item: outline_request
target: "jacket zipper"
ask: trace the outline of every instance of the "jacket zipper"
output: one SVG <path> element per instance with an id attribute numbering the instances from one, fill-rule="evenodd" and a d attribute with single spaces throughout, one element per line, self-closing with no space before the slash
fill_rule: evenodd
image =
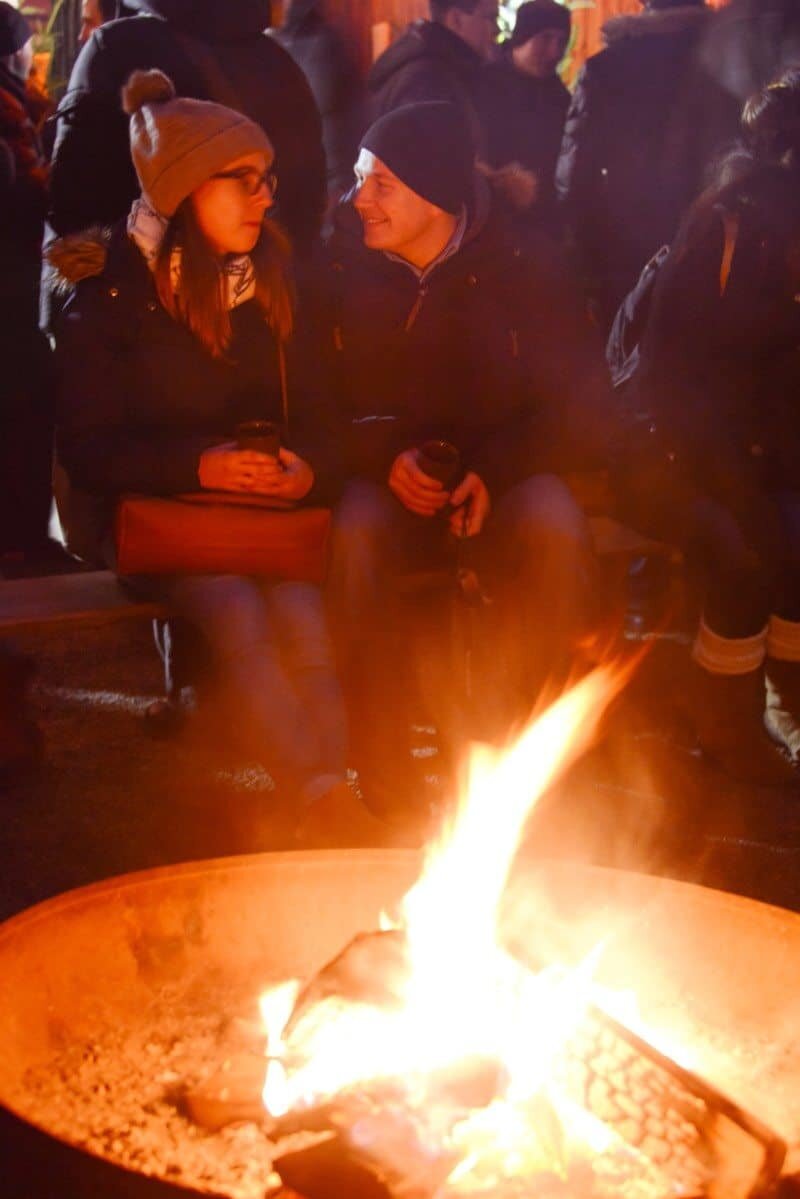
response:
<path id="1" fill-rule="evenodd" d="M 416 299 L 408 315 L 404 328 L 404 332 L 409 332 L 415 324 L 428 290 L 428 284 L 422 284 L 419 289 Z"/>

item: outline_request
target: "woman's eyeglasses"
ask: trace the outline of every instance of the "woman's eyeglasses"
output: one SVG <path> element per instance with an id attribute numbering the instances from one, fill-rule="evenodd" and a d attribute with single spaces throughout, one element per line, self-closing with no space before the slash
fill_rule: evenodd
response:
<path id="1" fill-rule="evenodd" d="M 278 187 L 277 175 L 272 171 L 268 171 L 262 174 L 251 168 L 244 167 L 239 169 L 218 172 L 210 177 L 217 179 L 229 179 L 235 181 L 248 197 L 255 197 L 265 186 L 273 200 Z"/>

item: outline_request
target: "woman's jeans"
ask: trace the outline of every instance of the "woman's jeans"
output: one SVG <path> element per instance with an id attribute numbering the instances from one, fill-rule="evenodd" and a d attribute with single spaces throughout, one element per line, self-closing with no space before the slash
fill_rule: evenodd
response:
<path id="1" fill-rule="evenodd" d="M 299 794 L 303 802 L 311 802 L 346 776 L 346 721 L 320 590 L 311 584 L 296 582 L 266 583 L 245 576 L 211 575 L 164 580 L 157 586 L 172 614 L 192 625 L 204 638 L 210 650 L 232 727 L 263 760 L 278 785 Z"/>

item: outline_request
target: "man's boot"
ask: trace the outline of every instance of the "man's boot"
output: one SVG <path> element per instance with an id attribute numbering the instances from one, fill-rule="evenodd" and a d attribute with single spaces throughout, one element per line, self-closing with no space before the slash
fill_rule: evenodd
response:
<path id="1" fill-rule="evenodd" d="M 685 700 L 698 742 L 708 758 L 733 777 L 743 782 L 771 786 L 783 786 L 800 781 L 789 754 L 772 740 L 765 726 L 766 693 L 763 660 L 766 630 L 752 638 L 730 639 L 721 637 L 703 624 L 694 647 Z"/>
<path id="2" fill-rule="evenodd" d="M 774 740 L 786 748 L 794 762 L 800 762 L 800 622 L 786 620 L 772 615 L 770 621 L 767 642 L 766 680 L 767 686 L 767 698 L 765 720 L 766 728 Z"/>

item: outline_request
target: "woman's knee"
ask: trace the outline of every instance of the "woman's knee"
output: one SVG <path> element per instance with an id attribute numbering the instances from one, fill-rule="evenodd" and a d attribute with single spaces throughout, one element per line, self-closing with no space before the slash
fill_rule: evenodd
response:
<path id="1" fill-rule="evenodd" d="M 264 595 L 258 583 L 247 577 L 220 575 L 182 579 L 172 588 L 171 605 L 177 614 L 184 617 L 202 632 L 215 653 L 224 657 L 232 657 L 264 642 L 269 636 L 269 623 Z"/>

